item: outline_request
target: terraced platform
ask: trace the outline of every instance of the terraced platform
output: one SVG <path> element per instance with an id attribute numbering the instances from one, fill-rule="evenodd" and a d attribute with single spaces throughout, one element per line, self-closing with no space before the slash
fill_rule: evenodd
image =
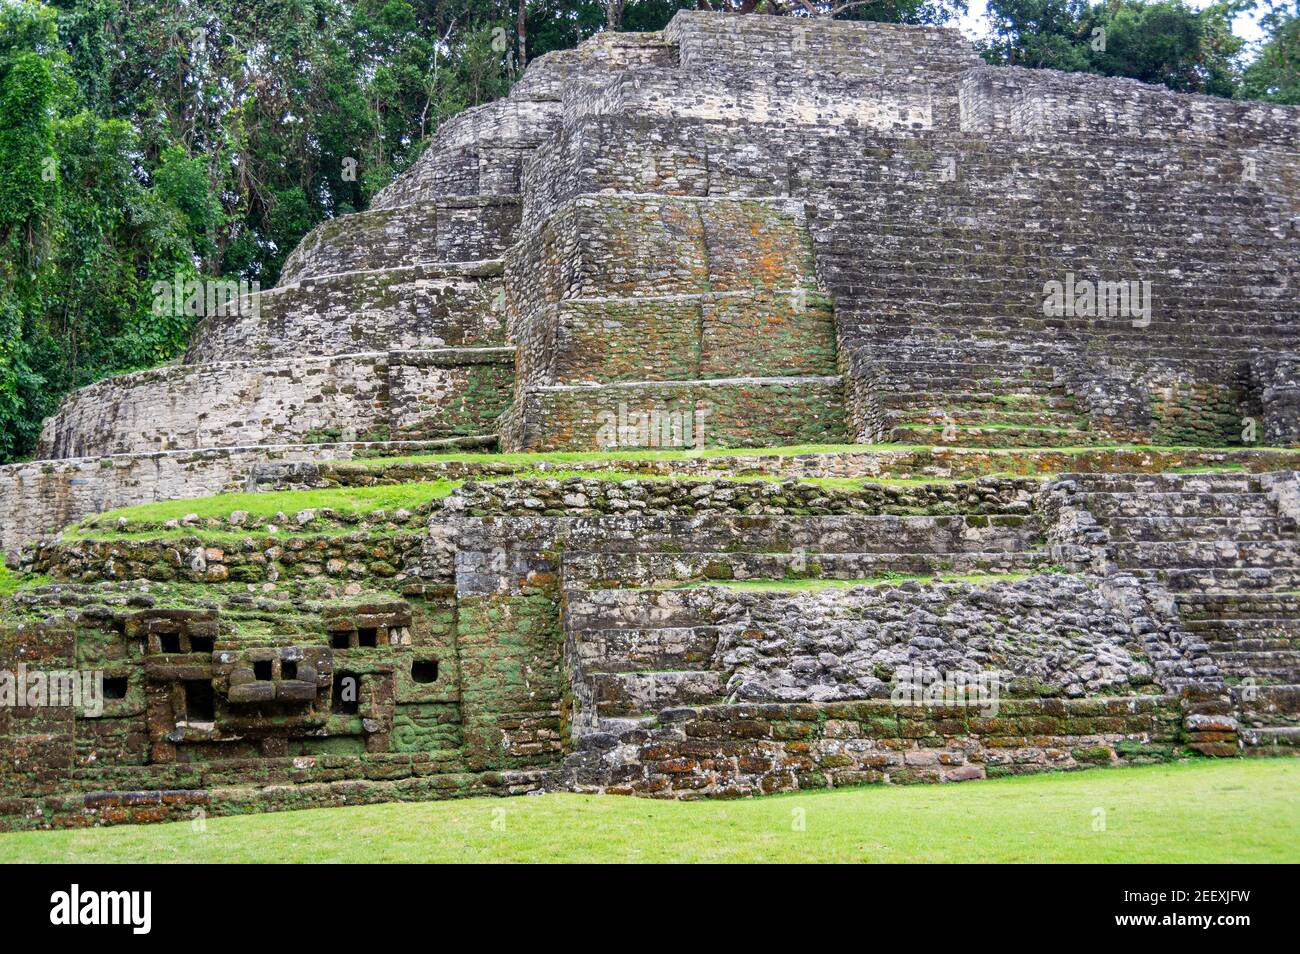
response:
<path id="1" fill-rule="evenodd" d="M 448 120 L 420 159 L 360 213 L 321 223 L 288 258 L 279 284 L 201 321 L 183 364 L 105 380 L 71 396 L 46 425 L 36 458 L 79 463 L 41 469 L 60 506 L 29 494 L 30 468 L 0 468 L 0 494 L 25 502 L 26 515 L 1 522 L 5 551 L 99 508 L 166 497 L 170 482 L 137 477 L 157 455 L 185 451 L 189 471 L 213 464 L 204 488 L 225 487 L 233 477 L 222 456 L 331 460 L 339 451 L 313 444 L 385 444 L 458 438 L 511 451 L 584 451 L 873 442 L 980 448 L 1156 445 L 1295 445 L 1300 438 L 1300 343 L 1294 295 L 1300 239 L 1295 220 L 1296 109 L 1175 95 L 1129 82 L 986 67 L 954 30 L 884 24 L 748 21 L 683 11 L 662 34 L 607 34 L 535 61 L 507 97 Z M 1053 282 L 1095 289 L 1052 310 L 1043 294 Z M 1048 129 L 1087 129 L 1089 146 L 1063 153 Z M 1172 122 L 1136 122 L 1143 109 Z"/>
<path id="2" fill-rule="evenodd" d="M 420 159 L 360 213 L 322 223 L 289 257 L 278 286 L 200 322 L 183 363 L 104 380 L 70 396 L 45 426 L 36 462 L 0 467 L 0 541 L 13 572 L 0 577 L 0 671 L 91 672 L 104 677 L 101 713 L 72 704 L 0 706 L 0 828 L 71 826 L 284 808 L 560 788 L 678 798 L 723 797 L 873 782 L 948 782 L 1094 765 L 1295 752 L 1300 733 L 1300 322 L 1293 290 L 1300 282 L 1300 109 L 1183 96 L 1125 81 L 986 66 L 951 29 L 679 13 L 662 34 L 607 34 L 533 62 L 508 97 L 448 120 Z"/>
<path id="3" fill-rule="evenodd" d="M 254 511 L 165 520 L 124 512 L 39 547 L 0 627 L 6 657 L 44 668 L 100 665 L 114 691 L 97 719 L 70 710 L 14 710 L 4 729 L 13 757 L 0 781 L 3 825 L 25 827 L 181 817 L 196 807 L 223 812 L 558 787 L 672 797 L 745 794 L 865 782 L 952 781 L 1079 766 L 1190 757 L 1291 752 L 1298 733 L 1294 589 L 1263 586 L 1264 573 L 1289 573 L 1296 553 L 1295 472 L 986 478 L 952 482 L 766 481 L 723 475 L 687 479 L 591 470 L 561 477 L 493 475 L 390 487 L 426 502 L 385 510 L 272 512 L 311 491 L 268 492 Z M 994 694 L 920 703 L 898 693 L 922 673 L 968 673 Z M 1134 546 L 1162 543 L 1159 565 L 1128 568 Z M 1228 505 L 1250 512 L 1261 538 L 1220 518 Z M 1214 590 L 1179 584 L 1213 572 Z"/>

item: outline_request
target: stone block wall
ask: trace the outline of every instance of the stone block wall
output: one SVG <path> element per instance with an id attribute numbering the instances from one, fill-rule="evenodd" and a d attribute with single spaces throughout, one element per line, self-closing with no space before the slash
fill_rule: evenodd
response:
<path id="1" fill-rule="evenodd" d="M 594 738 L 566 764 L 574 790 L 670 798 L 731 797 L 886 782 L 896 784 L 957 781 L 1031 774 L 1052 770 L 1165 761 L 1180 750 L 1182 711 L 1175 700 L 1159 697 L 1075 700 L 1051 699 L 1008 702 L 998 718 L 984 718 L 969 708 L 900 707 L 881 700 L 821 704 L 755 704 L 680 708 L 664 712 L 658 725 L 608 747 L 604 738 Z"/>
<path id="2" fill-rule="evenodd" d="M 419 263 L 480 261 L 499 258 L 511 240 L 521 212 L 517 196 L 483 196 L 479 197 L 446 197 L 390 208 L 380 208 L 325 221 L 305 237 L 286 260 L 280 276 L 281 284 L 292 284 L 308 278 L 362 270 L 380 270 Z"/>
<path id="3" fill-rule="evenodd" d="M 1251 364 L 1252 392 L 1258 394 L 1263 415 L 1262 433 L 1257 435 L 1263 443 L 1275 446 L 1295 446 L 1300 443 L 1300 354 L 1288 352 L 1274 355 L 1262 355 L 1255 358 Z"/>
<path id="4" fill-rule="evenodd" d="M 556 51 L 531 62 L 506 99 L 469 109 L 447 120 L 438 130 L 435 139 L 415 163 L 375 197 L 371 208 L 392 208 L 449 195 L 518 195 L 522 166 L 532 152 L 554 133 L 561 120 L 565 87 L 577 78 L 648 66 L 670 66 L 677 62 L 677 46 L 666 44 L 660 34 L 601 33 L 574 50 Z"/>
<path id="5" fill-rule="evenodd" d="M 1229 755 L 1289 738 L 1289 687 L 1250 650 L 1252 621 L 1291 606 L 1294 596 L 1258 593 L 1185 601 L 1154 575 L 1125 569 L 1121 548 L 1165 541 L 1170 558 L 1192 558 L 1220 525 L 1222 507 L 1238 506 L 1255 525 L 1256 549 L 1286 527 L 1272 513 L 1290 512 L 1294 476 L 1200 475 L 1070 477 L 1041 490 L 1028 479 L 846 489 L 764 482 L 556 480 L 474 482 L 418 511 L 359 517 L 314 510 L 284 517 L 189 521 L 177 532 L 131 524 L 87 527 L 87 538 L 46 544 L 30 566 L 61 582 L 18 593 L 0 624 L 0 663 L 101 668 L 113 690 L 98 720 L 62 708 L 6 711 L 0 730 L 11 757 L 0 771 L 0 827 L 15 828 L 183 817 L 194 806 L 221 813 L 558 787 L 686 798 L 881 782 L 946 781 L 1203 754 Z M 901 571 L 922 550 L 945 562 L 930 572 L 965 573 L 965 556 L 1032 556 L 1039 561 L 986 566 L 987 579 L 769 591 L 681 585 L 684 580 Z M 997 674 L 997 697 L 919 704 L 898 700 L 899 672 Z M 1054 573 L 1043 532 L 1087 510 L 1098 532 L 1074 534 L 1075 546 L 1105 554 L 1101 573 Z M 348 678 L 359 688 L 353 699 L 334 692 Z M 1010 568 L 1036 575 L 998 577 Z"/>
<path id="6" fill-rule="evenodd" d="M 573 85 L 558 134 L 531 157 L 524 171 L 525 227 L 534 230 L 576 196 L 599 192 L 654 192 L 672 195 L 792 195 L 807 200 L 819 279 L 834 301 L 842 351 L 855 353 L 847 366 L 870 382 L 851 381 L 858 439 L 907 439 L 918 405 L 973 419 L 959 425 L 956 443 L 1082 444 L 1102 440 L 1231 442 L 1260 396 L 1244 387 L 1252 352 L 1291 348 L 1297 319 L 1286 289 L 1296 282 L 1296 109 L 1185 96 L 1127 81 L 982 66 L 958 37 L 942 30 L 878 25 L 741 23 L 730 18 L 682 13 L 665 35 L 681 49 L 679 67 L 638 69 Z M 975 394 L 1031 395 L 1038 392 L 1008 385 L 1023 367 L 1051 367 L 1061 389 L 1079 386 L 1073 420 L 985 415 L 1002 433 L 991 433 L 965 410 Z M 1044 285 L 1072 274 L 1082 281 L 1149 281 L 1151 314 L 1043 314 Z M 1060 150 L 1062 134 L 1091 136 L 1106 148 Z M 843 102 L 874 111 L 841 126 Z M 1113 398 L 1096 401 L 1095 372 L 1100 367 Z M 862 396 L 882 389 L 898 396 L 883 404 Z"/>
<path id="7" fill-rule="evenodd" d="M 841 443 L 848 440 L 842 416 L 842 382 L 838 377 L 737 379 L 596 386 L 538 386 L 519 394 L 498 420 L 502 447 L 521 451 L 639 449 L 678 449 L 700 447 L 786 446 L 805 443 Z"/>
<path id="8" fill-rule="evenodd" d="M 44 427 L 37 455 L 44 459 L 100 456 L 143 451 L 367 439 L 384 440 L 397 433 L 410 437 L 454 436 L 489 431 L 509 392 L 512 349 L 483 349 L 343 355 L 318 359 L 294 359 L 260 363 L 230 362 L 160 368 L 107 380 L 71 395 Z"/>
<path id="9" fill-rule="evenodd" d="M 957 29 L 887 23 L 768 18 L 743 19 L 689 11 L 679 12 L 664 32 L 665 40 L 679 46 L 682 67 L 713 69 L 770 69 L 824 75 L 888 76 L 897 82 L 936 85 L 953 79 L 956 73 L 978 66 L 981 61 Z"/>
<path id="10" fill-rule="evenodd" d="M 830 303 L 817 289 L 812 251 L 798 204 L 751 199 L 584 195 L 565 203 L 509 252 L 506 268 L 510 339 L 519 345 L 515 401 L 500 425 L 503 448 L 514 449 L 692 446 L 739 446 L 756 441 L 788 443 L 840 440 L 845 436 Z M 628 415 L 646 420 L 646 427 L 627 426 Z"/>
<path id="11" fill-rule="evenodd" d="M 0 550 L 8 562 L 16 562 L 23 547 L 84 517 L 124 506 L 260 489 L 259 476 L 264 470 L 321 461 L 343 462 L 359 455 L 429 453 L 448 449 L 444 442 L 414 442 L 288 444 L 277 447 L 233 447 L 117 455 L 101 458 L 70 458 L 0 466 Z"/>
<path id="12" fill-rule="evenodd" d="M 17 624 L 9 614 L 0 624 L 0 667 L 9 670 L 20 657 L 35 669 L 93 667 L 103 670 L 111 699 L 97 718 L 63 707 L 5 710 L 0 735 L 10 756 L 0 768 L 0 828 L 56 827 L 183 818 L 194 809 L 222 813 L 529 791 L 544 784 L 560 758 L 560 650 L 555 603 L 546 586 L 523 581 L 508 593 L 455 586 L 454 568 L 426 558 L 426 535 L 389 524 L 360 524 L 347 534 L 329 531 L 325 516 L 295 523 L 292 531 L 248 527 L 241 542 L 216 547 L 201 527 L 190 537 L 85 541 L 39 558 L 63 583 L 23 595 Z M 208 602 L 205 610 L 170 608 L 197 597 Z M 62 624 L 39 621 L 58 606 Z"/>
<path id="13" fill-rule="evenodd" d="M 254 309 L 252 301 L 235 315 L 206 317 L 196 329 L 185 357 L 185 363 L 290 358 L 304 353 L 331 354 L 452 347 L 477 347 L 503 344 L 505 338 L 501 264 L 491 262 L 462 265 L 415 266 L 321 277 L 262 291 Z"/>
<path id="14" fill-rule="evenodd" d="M 802 230 L 802 211 L 798 202 L 733 199 L 694 201 L 670 197 L 620 196 L 584 196 L 555 211 L 544 226 L 511 249 L 506 260 L 507 295 L 512 317 L 512 333 L 520 333 L 519 324 L 545 305 L 571 299 L 641 297 L 779 288 L 816 287 L 811 245 Z"/>
<path id="15" fill-rule="evenodd" d="M 385 209 L 434 200 L 441 196 L 518 195 L 521 166 L 529 152 L 552 133 L 559 120 L 560 106 L 559 102 L 528 100 L 512 97 L 469 109 L 451 118 L 439 128 L 436 143 L 431 145 L 410 168 L 375 196 L 370 208 Z"/>
<path id="16" fill-rule="evenodd" d="M 1211 143 L 1223 147 L 1273 145 L 1292 149 L 1300 135 L 1300 119 L 1294 109 L 1262 102 L 1238 102 L 1217 97 L 1170 93 L 1167 89 L 1137 81 L 1049 70 L 979 66 L 963 73 L 961 80 L 962 130 L 970 132 L 1045 140 L 1055 137 L 1090 137 Z"/>
<path id="17" fill-rule="evenodd" d="M 483 348 L 479 349 L 450 349 L 442 351 L 409 352 L 396 362 L 391 355 L 388 371 L 390 437 L 409 439 L 492 434 L 496 420 L 509 403 L 513 380 L 513 348 Z"/>

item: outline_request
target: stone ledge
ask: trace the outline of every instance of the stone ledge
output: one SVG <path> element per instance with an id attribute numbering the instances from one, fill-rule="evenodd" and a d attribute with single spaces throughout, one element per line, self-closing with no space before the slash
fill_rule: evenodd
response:
<path id="1" fill-rule="evenodd" d="M 278 476 L 285 467 L 291 472 L 309 462 L 324 461 L 336 462 L 372 455 L 409 455 L 495 447 L 495 436 L 420 441 L 271 444 L 58 459 L 0 466 L 0 549 L 11 562 L 16 560 L 21 547 L 88 515 L 111 509 L 163 500 L 206 496 L 233 491 L 265 489 L 265 479 L 258 476 L 259 469 L 270 467 Z"/>
<path id="2" fill-rule="evenodd" d="M 370 804 L 465 797 L 522 795 L 546 790 L 554 785 L 552 769 L 467 772 L 451 772 L 390 780 L 363 779 L 329 782 L 148 791 L 114 790 L 31 798 L 0 798 L 0 831 L 98 827 L 113 824 L 135 824 L 189 820 L 199 817 Z"/>

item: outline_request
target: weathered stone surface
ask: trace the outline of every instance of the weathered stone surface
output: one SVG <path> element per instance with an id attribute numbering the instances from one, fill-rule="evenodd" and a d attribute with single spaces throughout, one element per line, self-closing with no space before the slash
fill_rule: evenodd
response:
<path id="1" fill-rule="evenodd" d="M 1300 496 L 1294 451 L 1082 446 L 1128 441 L 1201 446 L 1297 442 L 1298 108 L 1190 97 L 1127 81 L 985 66 L 955 30 L 681 13 L 661 35 L 610 34 L 534 63 L 509 97 L 446 122 L 424 155 L 364 212 L 323 223 L 288 258 L 280 287 L 200 325 L 185 364 L 102 381 L 71 396 L 46 426 L 37 463 L 0 468 L 0 540 L 8 552 L 74 517 L 122 504 L 239 489 L 369 486 L 423 478 L 465 480 L 450 496 L 417 508 L 358 515 L 314 507 L 267 518 L 248 509 L 163 523 L 99 519 L 14 561 L 35 574 L 0 610 L 0 671 L 86 669 L 104 676 L 103 713 L 28 703 L 0 707 L 0 828 L 53 827 L 560 787 L 662 797 L 732 796 L 852 784 L 946 782 L 1097 765 L 1291 751 L 1300 728 Z M 518 461 L 400 461 L 369 468 L 324 459 L 433 448 L 424 439 L 495 434 L 502 449 L 599 450 L 888 441 L 919 446 L 804 455 L 627 459 L 638 475 L 518 476 Z M 1131 315 L 1043 307 L 1051 282 L 1150 282 Z M 902 699 L 904 672 L 994 680 L 997 700 Z M 855 485 L 797 477 L 983 478 Z M 1238 467 L 1238 472 L 1159 474 L 1152 470 Z M 588 469 L 594 462 L 558 460 L 539 469 Z"/>
<path id="2" fill-rule="evenodd" d="M 327 358 L 169 366 L 110 379 L 72 394 L 44 425 L 38 454 L 47 459 L 261 444 L 431 438 L 487 434 L 507 401 L 513 363 L 513 348 L 462 348 L 342 355 Z"/>

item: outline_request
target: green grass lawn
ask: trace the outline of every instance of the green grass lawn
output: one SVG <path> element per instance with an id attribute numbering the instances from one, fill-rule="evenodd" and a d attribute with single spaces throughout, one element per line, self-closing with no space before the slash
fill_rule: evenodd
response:
<path id="1" fill-rule="evenodd" d="M 0 602 L 13 594 L 18 587 L 21 580 L 20 575 L 13 572 L 0 561 Z"/>
<path id="2" fill-rule="evenodd" d="M 615 796 L 556 795 L 371 806 L 209 819 L 201 832 L 191 823 L 0 835 L 0 862 L 418 862 L 635 861 L 800 862 L 1300 862 L 1300 759 L 1254 759 L 1097 770 L 940 786 L 872 787 L 734 801 L 664 802 Z"/>
<path id="3" fill-rule="evenodd" d="M 306 509 L 331 509 L 341 513 L 367 513 L 379 510 L 412 509 L 433 499 L 448 496 L 461 481 L 437 480 L 428 482 L 356 487 L 341 487 L 304 490 L 230 493 L 199 498 L 169 500 L 114 509 L 88 518 L 72 526 L 65 534 L 68 539 L 87 535 L 84 525 L 90 520 L 111 521 L 123 516 L 132 521 L 164 523 L 169 520 L 180 520 L 191 514 L 201 518 L 213 517 L 226 518 L 235 510 L 266 517 L 282 512 L 289 516 Z"/>

